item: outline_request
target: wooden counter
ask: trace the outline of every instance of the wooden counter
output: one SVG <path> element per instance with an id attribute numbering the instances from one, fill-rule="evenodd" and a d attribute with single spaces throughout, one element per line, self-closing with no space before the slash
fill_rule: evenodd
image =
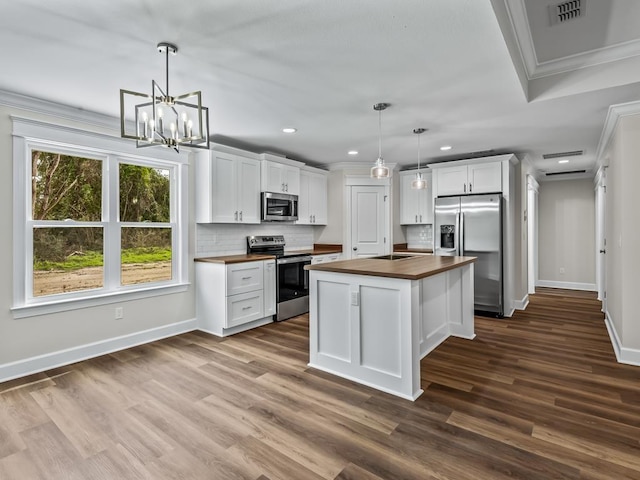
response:
<path id="1" fill-rule="evenodd" d="M 233 255 L 210 257 L 195 258 L 194 261 L 199 262 L 230 264 L 248 262 L 267 260 L 275 259 L 276 257 L 274 255 L 252 254 L 236 254 L 238 255 Z"/>
<path id="2" fill-rule="evenodd" d="M 305 266 L 305 269 L 332 272 L 374 276 L 412 280 L 417 280 L 434 275 L 472 263 L 476 261 L 476 257 L 437 256 L 429 255 L 418 255 L 396 260 L 387 260 L 371 258 L 338 261 L 324 264 Z"/>

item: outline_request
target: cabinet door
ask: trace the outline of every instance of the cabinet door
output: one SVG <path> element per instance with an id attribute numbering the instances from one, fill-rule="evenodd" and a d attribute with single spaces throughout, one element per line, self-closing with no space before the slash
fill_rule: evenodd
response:
<path id="1" fill-rule="evenodd" d="M 310 189 L 311 173 L 302 171 L 300 174 L 300 192 L 298 198 L 298 219 L 297 224 L 306 225 L 312 223 L 310 203 Z"/>
<path id="2" fill-rule="evenodd" d="M 411 184 L 415 176 L 414 172 L 400 174 L 400 224 L 414 224 L 419 223 L 419 201 L 420 191 L 411 188 Z"/>
<path id="3" fill-rule="evenodd" d="M 285 188 L 284 192 L 293 195 L 299 195 L 301 190 L 300 181 L 300 175 L 301 173 L 299 168 L 294 166 L 284 165 L 283 172 L 283 180 Z"/>
<path id="4" fill-rule="evenodd" d="M 262 191 L 280 193 L 284 192 L 284 165 L 278 163 L 264 160 L 262 163 Z"/>
<path id="5" fill-rule="evenodd" d="M 437 178 L 437 196 L 452 195 L 456 195 L 469 193 L 467 190 L 467 165 L 442 168 L 435 169 L 434 174 Z"/>
<path id="6" fill-rule="evenodd" d="M 241 157 L 236 163 L 237 170 L 236 181 L 236 190 L 238 217 L 238 222 L 256 224 L 260 223 L 260 162 L 252 159 L 246 159 Z"/>
<path id="7" fill-rule="evenodd" d="M 227 277 L 226 279 L 227 285 L 226 295 L 229 296 L 257 290 L 263 291 L 263 261 L 256 261 L 254 262 L 247 262 L 227 265 Z"/>
<path id="8" fill-rule="evenodd" d="M 491 163 L 468 165 L 468 193 L 497 193 L 502 191 L 502 166 L 501 162 L 495 162 Z"/>
<path id="9" fill-rule="evenodd" d="M 434 215 L 433 206 L 433 193 L 432 174 L 431 172 L 423 173 L 427 186 L 424 190 L 420 190 L 419 203 L 419 218 L 421 224 L 433 224 Z"/>
<path id="10" fill-rule="evenodd" d="M 312 223 L 315 224 L 326 225 L 328 220 L 327 217 L 327 177 L 322 174 L 313 174 L 310 176 L 309 189 L 309 201 L 311 206 L 310 213 L 312 216 Z"/>
<path id="11" fill-rule="evenodd" d="M 244 324 L 264 317 L 263 312 L 263 290 L 258 290 L 251 292 L 229 296 L 227 298 L 227 313 L 226 317 L 225 328 L 228 328 Z M 261 262 L 255 262 L 261 264 Z"/>
<path id="12" fill-rule="evenodd" d="M 264 261 L 264 316 L 276 315 L 276 265 L 275 260 Z"/>
<path id="13" fill-rule="evenodd" d="M 229 154 L 212 152 L 212 163 L 210 184 L 211 192 L 211 211 L 212 213 L 210 221 L 213 223 L 234 223 L 238 221 L 238 213 L 236 189 L 236 176 L 237 174 L 236 165 L 238 157 Z"/>

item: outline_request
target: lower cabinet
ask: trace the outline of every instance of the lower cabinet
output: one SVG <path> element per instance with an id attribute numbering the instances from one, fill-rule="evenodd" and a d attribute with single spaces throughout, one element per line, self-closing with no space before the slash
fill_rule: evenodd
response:
<path id="1" fill-rule="evenodd" d="M 196 262 L 196 312 L 199 329 L 218 336 L 225 336 L 269 323 L 273 320 L 272 316 L 276 313 L 276 277 L 275 260 L 265 260 L 230 264 L 201 261 Z"/>

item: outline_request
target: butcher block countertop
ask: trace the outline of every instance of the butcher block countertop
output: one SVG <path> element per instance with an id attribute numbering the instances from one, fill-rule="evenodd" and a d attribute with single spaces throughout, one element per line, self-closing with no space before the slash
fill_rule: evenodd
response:
<path id="1" fill-rule="evenodd" d="M 215 263 L 230 264 L 247 262 L 267 260 L 271 260 L 277 258 L 273 255 L 255 254 L 236 254 L 238 255 L 233 255 L 210 257 L 195 258 L 194 261 L 199 262 Z"/>
<path id="2" fill-rule="evenodd" d="M 390 260 L 370 258 L 337 261 L 324 264 L 305 266 L 305 269 L 341 273 L 395 278 L 413 280 L 417 280 L 434 275 L 472 263 L 476 261 L 477 257 L 418 255 L 395 260 Z"/>

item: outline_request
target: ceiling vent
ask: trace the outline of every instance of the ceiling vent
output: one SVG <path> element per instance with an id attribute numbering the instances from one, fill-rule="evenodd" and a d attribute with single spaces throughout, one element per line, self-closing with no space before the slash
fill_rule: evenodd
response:
<path id="1" fill-rule="evenodd" d="M 578 150 L 574 151 L 560 152 L 555 153 L 545 154 L 542 155 L 543 159 L 552 159 L 565 157 L 569 157 L 580 156 L 584 154 L 584 150 Z"/>
<path id="2" fill-rule="evenodd" d="M 575 174 L 581 174 L 586 173 L 586 170 L 572 170 L 574 171 L 554 172 L 549 172 L 544 175 L 548 176 L 566 175 Z"/>
<path id="3" fill-rule="evenodd" d="M 552 26 L 555 25 L 565 23 L 568 21 L 583 17 L 585 13 L 586 0 L 569 0 L 556 5 L 549 5 L 549 10 L 550 22 Z"/>

